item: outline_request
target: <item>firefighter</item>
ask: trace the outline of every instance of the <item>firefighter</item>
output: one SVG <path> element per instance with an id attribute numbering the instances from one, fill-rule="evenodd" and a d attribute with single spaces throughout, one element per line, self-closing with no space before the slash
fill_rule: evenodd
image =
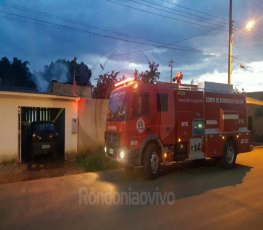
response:
<path id="1" fill-rule="evenodd" d="M 173 79 L 173 82 L 177 81 L 176 82 L 179 87 L 181 85 L 181 81 L 183 77 L 183 75 L 181 71 L 179 72 L 177 72 L 177 73 Z"/>

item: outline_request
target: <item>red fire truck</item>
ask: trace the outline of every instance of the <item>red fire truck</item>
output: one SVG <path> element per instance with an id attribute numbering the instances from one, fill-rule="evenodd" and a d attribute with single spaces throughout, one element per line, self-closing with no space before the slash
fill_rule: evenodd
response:
<path id="1" fill-rule="evenodd" d="M 237 154 L 239 153 L 251 151 L 250 142 L 250 133 L 247 128 L 247 119 L 245 93 L 234 93 L 231 85 L 209 82 L 205 82 L 197 86 L 193 85 L 179 85 L 172 83 L 163 83 L 147 84 L 129 79 L 116 84 L 110 96 L 105 135 L 105 153 L 109 157 L 123 163 L 126 167 L 143 166 L 146 174 L 148 178 L 153 179 L 157 177 L 160 170 L 160 166 L 168 162 L 173 161 L 196 160 L 210 158 L 215 158 L 219 159 L 223 168 L 233 168 L 235 164 Z"/>

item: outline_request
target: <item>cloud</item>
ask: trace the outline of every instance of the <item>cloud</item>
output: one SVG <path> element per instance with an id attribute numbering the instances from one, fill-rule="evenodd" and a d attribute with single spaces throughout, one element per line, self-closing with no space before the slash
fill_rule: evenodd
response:
<path id="1" fill-rule="evenodd" d="M 232 74 L 232 80 L 234 88 L 237 88 L 240 92 L 243 88 L 246 92 L 261 91 L 262 91 L 263 83 L 263 61 L 261 62 L 253 62 L 249 64 L 251 68 L 246 70 L 240 69 L 234 69 L 233 73 Z M 208 72 L 197 77 L 196 82 L 200 82 L 207 81 L 212 82 L 227 83 L 228 73 L 226 72 L 220 72 L 216 70 L 212 72 Z"/>
<path id="2" fill-rule="evenodd" d="M 145 11 L 151 11 L 163 15 L 163 17 L 121 6 L 106 1 L 80 0 L 76 3 L 68 0 L 60 1 L 43 0 L 39 1 L 13 0 L 0 3 L 1 9 L 9 13 L 0 13 L 2 23 L 0 24 L 1 38 L 0 48 L 1 56 L 6 56 L 10 58 L 17 57 L 30 63 L 31 71 L 39 71 L 47 64 L 58 59 L 71 59 L 75 57 L 80 61 L 84 61 L 93 71 L 93 78 L 97 78 L 100 73 L 115 70 L 130 75 L 136 67 L 140 72 L 148 69 L 148 62 L 153 61 L 160 64 L 161 80 L 170 80 L 169 60 L 173 59 L 175 63 L 174 74 L 179 71 L 183 72 L 185 81 L 211 78 L 215 81 L 226 81 L 227 77 L 228 28 L 228 4 L 224 1 L 212 1 L 208 0 L 196 1 L 181 1 L 175 0 L 171 2 L 193 9 L 193 11 L 160 1 L 153 2 L 169 7 L 173 14 L 166 12 L 150 9 L 149 7 L 136 5 Z M 251 16 L 261 19 L 261 11 L 245 0 L 233 1 L 233 14 L 235 26 L 235 33 L 233 47 L 233 54 L 244 63 L 248 63 L 251 68 L 246 70 L 234 69 L 233 76 L 239 87 L 240 78 L 244 83 L 247 75 L 254 79 L 253 84 L 261 80 L 259 68 L 255 61 L 261 64 L 262 58 L 261 39 L 257 36 L 263 33 L 262 28 L 256 23 L 254 30 L 247 34 L 237 34 L 239 24 L 243 25 L 247 18 Z M 166 47 L 154 47 L 148 44 L 172 44 L 173 50 Z M 186 12 L 185 17 L 178 15 L 178 10 Z M 22 17 L 11 16 L 10 13 L 22 15 Z M 128 6 L 134 5 L 130 1 L 125 2 Z M 38 20 L 43 20 L 51 23 L 39 23 Z M 253 89 L 248 82 L 245 88 Z M 30 21 L 25 17 L 35 18 Z M 207 26 L 194 25 L 202 23 Z M 19 7 L 11 7 L 14 3 Z M 192 22 L 186 24 L 182 20 Z M 171 17 L 179 18 L 174 21 Z M 191 14 L 200 15 L 196 17 Z M 138 43 L 126 42 L 133 41 Z"/>

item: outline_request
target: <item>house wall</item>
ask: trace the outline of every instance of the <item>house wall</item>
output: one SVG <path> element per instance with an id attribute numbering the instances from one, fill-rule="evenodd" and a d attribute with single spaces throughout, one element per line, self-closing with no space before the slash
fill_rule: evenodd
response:
<path id="1" fill-rule="evenodd" d="M 249 105 L 247 106 L 248 116 L 248 122 L 250 127 L 249 127 L 251 131 L 251 137 L 252 141 L 258 142 L 262 142 L 263 144 L 263 107 L 261 106 L 262 107 L 255 105 Z"/>
<path id="2" fill-rule="evenodd" d="M 19 130 L 18 113 L 19 107 L 38 107 L 61 108 L 65 108 L 65 155 L 77 152 L 77 134 L 72 134 L 72 120 L 78 118 L 78 102 L 79 98 L 66 97 L 60 96 L 41 94 L 31 93 L 9 92 L 0 92 L 0 157 L 0 161 L 14 159 L 19 161 Z"/>
<path id="3" fill-rule="evenodd" d="M 53 94 L 68 96 L 72 96 L 74 91 L 74 86 L 73 84 L 59 83 L 61 82 L 52 81 L 49 88 L 49 91 Z M 87 86 L 76 85 L 76 94 L 81 97 L 91 98 L 91 87 Z"/>
<path id="4" fill-rule="evenodd" d="M 248 121 L 251 131 L 251 138 L 253 142 L 259 142 L 263 143 L 263 104 L 262 106 L 263 100 L 263 92 L 254 92 L 250 93 L 247 93 L 247 95 L 250 99 L 251 98 L 256 100 L 247 100 L 247 105 Z"/>
<path id="5" fill-rule="evenodd" d="M 104 145 L 104 135 L 106 124 L 106 120 L 108 104 L 108 100 L 96 99 L 86 99 L 82 98 L 79 100 L 78 109 L 79 128 L 78 133 L 78 152 L 91 151 L 95 149 Z"/>

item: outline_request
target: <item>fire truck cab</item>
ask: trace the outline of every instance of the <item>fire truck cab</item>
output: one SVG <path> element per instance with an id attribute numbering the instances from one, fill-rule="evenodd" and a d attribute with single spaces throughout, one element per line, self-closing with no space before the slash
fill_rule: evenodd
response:
<path id="1" fill-rule="evenodd" d="M 219 158 L 221 165 L 225 168 L 233 168 L 235 164 L 237 154 L 250 151 L 250 133 L 247 128 L 246 99 L 243 93 L 233 93 L 233 89 L 231 85 L 209 82 L 205 82 L 198 85 L 179 85 L 172 83 L 163 83 L 147 84 L 129 79 L 116 84 L 110 96 L 105 135 L 105 152 L 108 157 L 123 163 L 126 167 L 143 166 L 146 174 L 148 178 L 153 179 L 157 177 L 160 170 L 160 166 L 168 162 L 175 161 L 194 160 L 210 158 Z"/>

